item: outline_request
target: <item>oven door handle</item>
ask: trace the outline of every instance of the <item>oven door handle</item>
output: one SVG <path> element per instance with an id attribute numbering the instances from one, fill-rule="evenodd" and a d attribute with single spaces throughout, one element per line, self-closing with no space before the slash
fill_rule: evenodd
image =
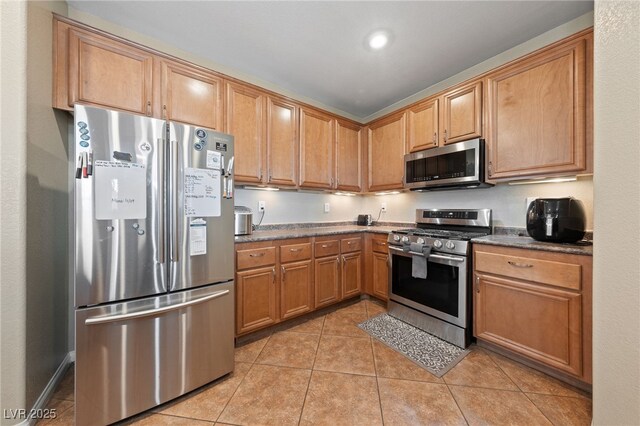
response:
<path id="1" fill-rule="evenodd" d="M 450 261 L 457 262 L 464 262 L 465 258 L 441 255 L 437 254 L 430 254 L 427 259 L 437 259 Z M 426 257 L 423 253 L 416 252 L 412 251 L 407 252 L 402 249 L 398 247 L 392 246 L 388 246 L 389 250 L 394 251 L 398 253 L 407 257 L 415 255 L 417 256 Z"/>

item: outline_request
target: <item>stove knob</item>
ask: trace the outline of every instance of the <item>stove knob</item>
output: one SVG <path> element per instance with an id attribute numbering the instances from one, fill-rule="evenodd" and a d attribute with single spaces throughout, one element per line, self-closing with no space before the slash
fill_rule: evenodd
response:
<path id="1" fill-rule="evenodd" d="M 425 242 L 426 241 L 422 238 L 418 238 L 416 242 L 419 244 L 424 244 Z"/>
<path id="2" fill-rule="evenodd" d="M 440 248 L 444 245 L 443 244 L 440 240 L 435 240 L 433 243 L 433 245 L 434 247 L 439 249 Z"/>
<path id="3" fill-rule="evenodd" d="M 447 241 L 446 246 L 447 249 L 452 250 L 455 248 L 455 244 L 451 241 Z"/>
<path id="4" fill-rule="evenodd" d="M 409 238 L 407 236 L 403 236 L 402 238 L 402 242 L 407 243 L 405 242 L 409 242 Z"/>
<path id="5" fill-rule="evenodd" d="M 393 237 L 394 241 L 400 241 L 400 236 L 398 235 L 394 235 Z"/>

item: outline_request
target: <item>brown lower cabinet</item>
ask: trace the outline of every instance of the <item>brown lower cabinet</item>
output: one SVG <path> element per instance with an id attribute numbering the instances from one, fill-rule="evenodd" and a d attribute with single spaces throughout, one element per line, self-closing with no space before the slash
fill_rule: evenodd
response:
<path id="1" fill-rule="evenodd" d="M 309 312 L 313 309 L 313 285 L 312 260 L 305 260 L 305 261 L 283 264 L 281 266 L 280 289 L 280 319 L 286 319 L 300 315 Z"/>
<path id="2" fill-rule="evenodd" d="M 591 258 L 592 257 L 474 244 L 474 334 L 480 343 L 485 342 L 499 347 L 542 366 L 591 384 Z"/>
<path id="3" fill-rule="evenodd" d="M 389 293 L 389 270 L 388 259 L 389 259 L 386 235 L 372 235 L 370 242 L 371 250 L 369 254 L 370 258 L 369 265 L 370 272 L 369 270 L 368 276 L 371 282 L 371 286 L 369 289 L 371 295 L 383 300 L 387 300 Z"/>
<path id="4" fill-rule="evenodd" d="M 249 333 L 332 304 L 351 297 L 356 297 L 362 292 L 364 271 L 362 254 L 363 238 L 361 234 L 349 234 L 337 236 L 306 238 L 236 244 L 236 280 L 237 294 L 236 336 Z"/>

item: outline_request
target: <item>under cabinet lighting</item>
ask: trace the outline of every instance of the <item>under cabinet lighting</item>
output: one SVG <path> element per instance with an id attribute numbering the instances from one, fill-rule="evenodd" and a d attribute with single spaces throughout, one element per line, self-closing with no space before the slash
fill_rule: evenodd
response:
<path id="1" fill-rule="evenodd" d="M 400 191 L 392 191 L 388 192 L 378 192 L 374 194 L 377 196 L 391 195 L 400 194 Z"/>
<path id="2" fill-rule="evenodd" d="M 334 195 L 345 196 L 356 196 L 356 194 L 347 192 L 335 192 Z"/>
<path id="3" fill-rule="evenodd" d="M 525 185 L 530 184 L 551 183 L 572 182 L 577 180 L 576 176 L 571 177 L 551 178 L 533 179 L 535 180 L 528 180 L 516 181 L 508 182 L 509 185 Z"/>
<path id="4" fill-rule="evenodd" d="M 244 186 L 244 189 L 254 190 L 273 191 L 278 191 L 281 189 L 274 187 L 269 187 L 251 186 Z"/>

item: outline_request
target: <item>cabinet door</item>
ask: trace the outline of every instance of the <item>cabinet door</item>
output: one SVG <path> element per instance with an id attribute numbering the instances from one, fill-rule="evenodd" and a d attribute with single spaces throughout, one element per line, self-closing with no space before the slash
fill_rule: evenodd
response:
<path id="1" fill-rule="evenodd" d="M 389 284 L 388 254 L 384 254 L 376 252 L 373 252 L 373 260 L 372 264 L 373 272 L 373 295 L 381 299 L 388 300 Z"/>
<path id="2" fill-rule="evenodd" d="M 245 271 L 236 273 L 237 307 L 237 315 L 236 322 L 237 334 L 241 334 L 267 326 L 276 323 L 277 319 L 276 304 L 276 284 L 275 286 L 276 274 L 275 267 L 270 267 Z"/>
<path id="3" fill-rule="evenodd" d="M 262 182 L 263 158 L 265 157 L 264 124 L 265 97 L 262 92 L 240 85 L 232 83 L 226 83 L 226 102 L 227 107 L 225 132 L 234 135 L 234 152 L 235 158 L 234 162 L 235 180 L 241 182 L 258 183 Z"/>
<path id="4" fill-rule="evenodd" d="M 589 88 L 586 77 L 586 61 L 587 41 L 582 39 L 574 43 L 535 56 L 489 76 L 488 83 L 489 132 L 488 139 L 490 146 L 489 177 L 500 178 L 581 171 L 586 169 L 586 99 Z"/>
<path id="5" fill-rule="evenodd" d="M 212 73 L 166 60 L 162 60 L 161 66 L 162 72 L 161 98 L 162 102 L 162 117 L 166 119 L 222 131 L 222 79 Z"/>
<path id="6" fill-rule="evenodd" d="M 369 185 L 369 191 L 393 189 L 398 189 L 403 187 L 405 145 L 405 113 L 392 116 L 370 125 L 368 141 L 369 145 L 368 153 L 369 165 L 368 163 Z"/>
<path id="7" fill-rule="evenodd" d="M 336 161 L 337 165 L 336 178 L 336 185 L 337 189 L 349 191 L 359 191 L 362 189 L 361 180 L 362 127 L 347 122 L 337 121 L 336 144 Z"/>
<path id="8" fill-rule="evenodd" d="M 313 286 L 312 265 L 311 260 L 281 265 L 281 285 L 280 294 L 281 302 L 280 309 L 281 313 L 280 317 L 284 320 L 313 310 Z"/>
<path id="9" fill-rule="evenodd" d="M 339 268 L 340 264 L 339 257 L 328 257 L 317 259 L 315 259 L 314 277 L 315 295 L 315 309 L 335 302 L 339 300 Z"/>
<path id="10" fill-rule="evenodd" d="M 352 253 L 344 254 L 342 257 L 342 272 L 341 276 L 342 288 L 342 298 L 345 299 L 350 297 L 359 295 L 362 287 L 362 259 L 361 252 L 354 252 Z"/>
<path id="11" fill-rule="evenodd" d="M 334 185 L 334 172 L 333 168 L 334 164 L 334 132 L 333 132 L 335 120 L 330 116 L 311 109 L 300 108 L 300 121 L 300 168 L 301 172 L 300 177 L 300 187 L 332 189 Z"/>
<path id="12" fill-rule="evenodd" d="M 477 82 L 454 90 L 443 95 L 443 126 L 442 143 L 447 144 L 466 140 L 482 136 L 482 82 Z"/>
<path id="13" fill-rule="evenodd" d="M 408 152 L 414 152 L 438 146 L 439 128 L 439 100 L 436 98 L 417 105 L 411 108 L 407 112 L 407 136 Z"/>
<path id="14" fill-rule="evenodd" d="M 152 115 L 152 91 L 153 55 L 147 52 L 107 38 L 69 28 L 69 55 L 68 98 L 69 106 L 73 107 L 76 102 L 113 109 L 121 110 L 138 114 Z"/>
<path id="15" fill-rule="evenodd" d="M 293 104 L 275 98 L 267 97 L 267 165 L 268 175 L 266 178 L 267 182 L 273 184 L 291 186 L 296 186 L 297 182 L 298 156 L 298 136 L 297 129 L 299 108 Z"/>
<path id="16" fill-rule="evenodd" d="M 514 280 L 476 274 L 475 278 L 474 307 L 474 335 L 478 338 L 501 346 L 533 359 L 578 376 L 582 376 L 582 340 L 581 297 L 580 293 L 561 290 Z"/>

